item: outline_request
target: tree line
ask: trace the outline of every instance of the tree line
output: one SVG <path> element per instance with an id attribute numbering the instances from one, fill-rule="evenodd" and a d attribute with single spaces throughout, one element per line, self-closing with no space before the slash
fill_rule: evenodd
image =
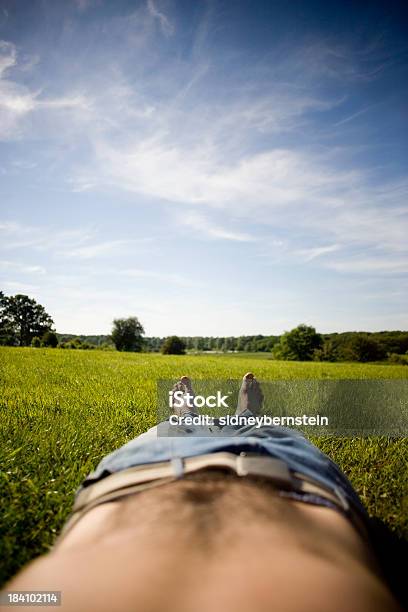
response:
<path id="1" fill-rule="evenodd" d="M 408 331 L 352 332 L 321 334 L 313 327 L 302 324 L 280 336 L 274 335 L 261 335 L 217 337 L 191 336 L 184 337 L 172 336 L 166 338 L 158 337 L 146 337 L 143 326 L 136 317 L 114 320 L 111 335 L 83 335 L 61 334 L 56 332 L 53 319 L 46 311 L 44 307 L 28 296 L 20 294 L 9 296 L 0 291 L 0 345 L 17 346 L 47 347 L 69 349 L 98 349 L 141 352 L 161 352 L 167 354 L 183 354 L 187 352 L 257 352 L 270 353 L 273 359 L 304 361 L 354 361 L 363 362 L 388 361 L 392 363 L 408 364 Z"/>
<path id="2" fill-rule="evenodd" d="M 275 335 L 265 336 L 261 335 L 232 337 L 179 337 L 185 352 L 263 352 L 270 353 L 273 358 L 282 360 L 339 362 L 346 361 L 368 362 L 387 361 L 394 363 L 408 364 L 408 332 L 400 331 L 365 332 L 351 332 L 322 334 L 318 333 L 314 327 L 302 324 L 280 336 Z M 145 337 L 144 342 L 144 350 L 155 352 L 163 351 L 167 346 L 169 339 L 157 337 Z"/>

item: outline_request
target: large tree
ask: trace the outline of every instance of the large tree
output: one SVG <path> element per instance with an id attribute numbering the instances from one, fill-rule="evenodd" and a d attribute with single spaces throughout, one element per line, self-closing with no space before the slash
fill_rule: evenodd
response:
<path id="1" fill-rule="evenodd" d="M 17 339 L 13 330 L 11 322 L 8 317 L 7 313 L 8 303 L 9 298 L 0 290 L 0 345 L 12 345 L 17 344 Z"/>
<path id="2" fill-rule="evenodd" d="M 313 357 L 314 351 L 321 348 L 323 341 L 322 336 L 316 332 L 315 328 L 302 324 L 290 331 L 284 333 L 281 337 L 279 342 L 273 349 L 273 354 L 275 358 L 280 359 L 287 360 L 310 361 Z"/>
<path id="3" fill-rule="evenodd" d="M 144 328 L 136 317 L 130 317 L 126 319 L 115 319 L 113 322 L 113 327 L 111 337 L 118 351 L 133 351 L 137 352 L 141 351 L 143 344 L 142 334 L 144 334 Z"/>
<path id="4" fill-rule="evenodd" d="M 10 345 L 29 346 L 34 336 L 42 337 L 47 331 L 52 330 L 54 323 L 49 314 L 45 311 L 44 307 L 26 295 L 18 294 L 14 296 L 6 296 L 0 291 L 0 343 Z"/>

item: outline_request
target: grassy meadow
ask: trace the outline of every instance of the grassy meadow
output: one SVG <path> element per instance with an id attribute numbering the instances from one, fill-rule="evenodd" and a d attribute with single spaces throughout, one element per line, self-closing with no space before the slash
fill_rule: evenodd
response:
<path id="1" fill-rule="evenodd" d="M 76 488 L 104 455 L 155 424 L 156 379 L 171 379 L 185 373 L 194 378 L 228 379 L 239 378 L 248 370 L 254 371 L 260 380 L 321 378 L 340 379 L 408 378 L 408 366 L 277 362 L 264 355 L 213 355 L 171 356 L 94 351 L 2 347 L 0 353 L 0 583 L 4 582 L 26 562 L 51 546 L 70 510 Z M 408 535 L 407 473 L 408 439 L 323 437 L 314 440 L 347 474 L 371 514 L 380 518 L 401 535 Z"/>

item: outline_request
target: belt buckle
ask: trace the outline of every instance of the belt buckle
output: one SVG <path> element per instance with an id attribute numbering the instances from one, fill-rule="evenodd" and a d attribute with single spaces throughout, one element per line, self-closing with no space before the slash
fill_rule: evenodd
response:
<path id="1" fill-rule="evenodd" d="M 236 472 L 238 476 L 259 476 L 267 478 L 281 487 L 287 489 L 293 489 L 293 481 L 292 476 L 288 467 L 284 462 L 279 459 L 271 457 L 265 457 L 254 454 L 240 453 L 236 458 Z"/>

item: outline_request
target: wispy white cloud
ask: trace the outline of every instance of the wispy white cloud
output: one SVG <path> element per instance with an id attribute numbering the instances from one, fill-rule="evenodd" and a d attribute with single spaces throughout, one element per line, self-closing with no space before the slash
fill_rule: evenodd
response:
<path id="1" fill-rule="evenodd" d="M 126 268 L 119 271 L 119 275 L 132 279 L 151 279 L 184 287 L 196 287 L 201 286 L 199 282 L 186 277 L 177 273 L 169 272 L 171 273 L 160 272 L 152 270 L 133 268 Z"/>
<path id="2" fill-rule="evenodd" d="M 339 250 L 340 246 L 341 245 L 335 244 L 325 246 L 300 249 L 296 252 L 304 261 L 308 262 L 325 255 Z"/>
<path id="3" fill-rule="evenodd" d="M 77 247 L 60 252 L 66 256 L 81 259 L 91 259 L 102 256 L 109 255 L 115 252 L 122 252 L 132 244 L 132 242 L 128 240 L 110 240 L 106 241 Z"/>
<path id="4" fill-rule="evenodd" d="M 217 239 L 240 242 L 252 242 L 257 239 L 246 232 L 235 231 L 230 227 L 223 227 L 211 221 L 209 217 L 195 211 L 185 212 L 177 216 L 177 223 L 193 231 L 195 236 L 198 238 Z M 232 223 L 230 220 L 230 224 L 232 227 Z"/>
<path id="5" fill-rule="evenodd" d="M 5 72 L 16 64 L 17 53 L 16 52 L 16 48 L 14 44 L 8 41 L 0 40 L 0 79 Z"/>
<path id="6" fill-rule="evenodd" d="M 364 45 L 360 44 L 356 45 L 348 40 L 340 40 L 320 39 L 312 42 L 308 45 L 295 50 L 295 54 L 289 61 L 295 60 L 295 64 L 300 70 L 306 63 L 307 67 L 306 76 L 316 76 L 345 81 L 349 83 L 368 82 L 378 79 L 382 72 L 393 61 L 390 57 L 389 50 L 383 48 L 380 40 L 370 40 Z"/>
<path id="7" fill-rule="evenodd" d="M 332 127 L 335 128 L 339 127 L 350 122 L 371 110 L 374 107 L 371 105 L 352 113 L 352 114 L 347 116 L 339 121 L 335 123 L 334 123 Z"/>
<path id="8" fill-rule="evenodd" d="M 161 12 L 157 7 L 155 0 L 147 0 L 147 8 L 150 14 L 153 18 L 158 20 L 163 34 L 167 36 L 171 36 L 174 32 L 174 25 L 162 10 Z"/>
<path id="9" fill-rule="evenodd" d="M 114 256 L 126 256 L 130 253 L 146 252 L 152 248 L 153 239 L 149 237 L 126 239 L 101 239 L 100 234 L 97 229 L 88 227 L 67 230 L 42 226 L 32 226 L 14 222 L 0 222 L 0 250 L 8 253 L 25 249 L 29 249 L 38 253 L 46 253 L 51 254 L 57 260 L 66 262 L 68 258 L 79 262 Z M 29 267 L 24 268 L 15 263 L 15 269 L 24 272 L 30 271 Z M 3 268 L 11 268 L 12 264 L 11 260 L 4 260 Z M 31 271 L 40 273 L 42 268 L 33 265 Z"/>
<path id="10" fill-rule="evenodd" d="M 92 2 L 92 0 L 73 0 L 75 5 L 76 5 L 77 9 L 81 12 L 85 11 L 91 4 Z"/>
<path id="11" fill-rule="evenodd" d="M 324 264 L 327 268 L 343 273 L 352 274 L 369 274 L 379 276 L 386 274 L 400 275 L 408 273 L 408 251 L 405 257 L 401 257 L 386 255 L 368 256 L 363 254 L 359 256 L 352 255 L 342 260 L 337 260 L 329 261 Z"/>
<path id="12" fill-rule="evenodd" d="M 59 98 L 55 98 L 37 99 L 35 105 L 35 109 L 47 109 L 51 110 L 56 109 L 69 109 L 92 110 L 92 102 L 83 95 L 79 94 L 75 95 L 67 96 L 62 96 Z"/>
<path id="13" fill-rule="evenodd" d="M 95 147 L 101 167 L 106 169 L 105 180 L 121 189 L 170 202 L 178 209 L 179 204 L 227 212 L 244 224 L 251 218 L 267 228 L 284 230 L 289 227 L 295 238 L 290 250 L 299 251 L 297 241 L 309 243 L 313 238 L 316 245 L 300 254 L 306 263 L 337 249 L 341 243 L 344 250 L 357 246 L 368 248 L 381 247 L 390 251 L 405 251 L 407 247 L 408 213 L 404 204 L 408 197 L 408 183 L 404 181 L 391 181 L 378 185 L 372 184 L 370 172 L 359 169 L 345 169 L 342 150 L 323 154 L 309 151 L 276 149 L 260 153 L 250 153 L 242 159 L 225 164 L 222 145 L 210 145 L 193 148 L 166 144 L 158 140 L 141 141 L 135 148 L 119 151 L 100 143 Z M 181 224 L 205 235 L 232 240 L 251 241 L 251 236 L 236 223 L 234 230 L 224 228 L 215 221 L 210 222 L 203 211 L 195 213 L 184 211 L 177 216 Z M 327 241 L 332 241 L 332 245 L 327 248 Z"/>
<path id="14" fill-rule="evenodd" d="M 100 166 L 106 168 L 107 179 L 120 188 L 177 203 L 208 205 L 223 208 L 231 206 L 239 210 L 247 210 L 250 215 L 253 208 L 279 208 L 293 203 L 297 204 L 324 199 L 328 206 L 342 202 L 342 190 L 357 185 L 360 174 L 356 171 L 333 171 L 324 164 L 323 156 L 319 159 L 317 155 L 282 149 L 274 149 L 259 153 L 249 153 L 238 160 L 228 162 L 224 155 L 224 146 L 206 145 L 185 146 L 181 143 L 166 143 L 157 139 L 147 139 L 138 143 L 135 147 L 116 149 L 101 143 L 96 143 L 96 151 Z"/>
<path id="15" fill-rule="evenodd" d="M 11 165 L 15 168 L 19 170 L 31 170 L 37 167 L 38 163 L 33 161 L 31 161 L 24 159 L 16 159 L 12 161 Z"/>
<path id="16" fill-rule="evenodd" d="M 18 65 L 18 58 L 17 47 L 11 42 L 0 40 L 0 140 L 10 140 L 20 138 L 24 130 L 24 119 L 36 111 L 44 111 L 48 113 L 55 111 L 76 111 L 90 114 L 92 110 L 92 102 L 82 94 L 71 93 L 57 97 L 45 97 L 40 89 L 33 90 L 11 78 L 9 72 Z M 27 61 L 21 66 L 27 69 Z"/>
<path id="17" fill-rule="evenodd" d="M 71 249 L 78 248 L 83 245 L 88 244 L 94 239 L 95 231 L 88 228 L 81 228 L 69 230 L 64 230 L 43 226 L 36 226 L 10 221 L 0 222 L 0 235 L 1 237 L 0 248 L 9 251 L 25 248 L 29 248 L 39 251 Z"/>
<path id="18" fill-rule="evenodd" d="M 8 293 L 20 293 L 34 295 L 38 290 L 38 286 L 31 283 L 27 283 L 18 281 L 4 280 L 6 281 L 2 281 L 2 286 L 4 290 Z"/>
<path id="19" fill-rule="evenodd" d="M 8 271 L 13 272 L 31 275 L 43 275 L 46 273 L 46 269 L 42 266 L 36 265 L 32 265 L 24 263 L 16 262 L 17 261 L 0 260 L 0 270 Z"/>
<path id="20" fill-rule="evenodd" d="M 19 123 L 21 117 L 30 112 L 35 106 L 35 99 L 37 94 L 29 92 L 26 87 L 7 79 L 7 73 L 17 64 L 17 53 L 16 46 L 12 43 L 6 41 L 0 40 L 0 141 L 5 140 L 17 135 L 20 126 Z"/>

